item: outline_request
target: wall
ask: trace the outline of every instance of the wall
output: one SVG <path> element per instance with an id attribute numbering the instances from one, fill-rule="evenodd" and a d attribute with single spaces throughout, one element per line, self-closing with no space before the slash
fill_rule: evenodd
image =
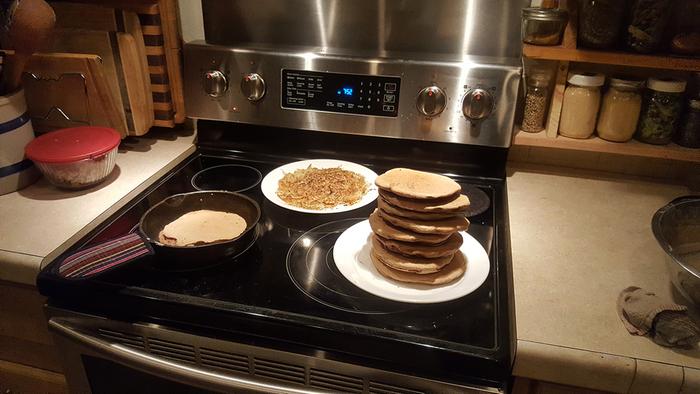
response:
<path id="1" fill-rule="evenodd" d="M 180 15 L 180 26 L 183 40 L 185 43 L 194 40 L 203 40 L 204 36 L 201 1 L 189 0 L 178 0 Z"/>

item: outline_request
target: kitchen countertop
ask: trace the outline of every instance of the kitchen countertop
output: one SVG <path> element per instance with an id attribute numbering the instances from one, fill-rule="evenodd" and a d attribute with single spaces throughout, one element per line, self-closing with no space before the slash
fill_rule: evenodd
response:
<path id="1" fill-rule="evenodd" d="M 508 192 L 514 278 L 518 348 L 514 370 L 514 375 L 566 384 L 616 392 L 677 392 L 683 387 L 686 392 L 700 392 L 700 351 L 665 348 L 654 343 L 649 338 L 629 335 L 616 313 L 616 299 L 621 290 L 632 285 L 641 287 L 669 300 L 684 302 L 680 295 L 675 294 L 667 273 L 663 253 L 653 236 L 650 226 L 653 213 L 673 199 L 690 193 L 685 187 L 619 176 L 568 169 L 552 170 L 548 167 L 519 165 L 509 168 Z"/>
<path id="2" fill-rule="evenodd" d="M 178 131 L 165 129 L 152 131 L 146 137 L 132 138 L 122 141 L 117 156 L 115 169 L 106 181 L 89 189 L 76 191 L 61 190 L 51 185 L 43 177 L 36 183 L 22 190 L 0 196 L 0 280 L 33 285 L 42 266 L 60 254 L 161 176 L 179 163 L 195 150 L 193 143 L 196 134 L 193 130 Z"/>
<path id="3" fill-rule="evenodd" d="M 656 210 L 674 198 L 689 193 L 685 187 L 607 174 L 568 169 L 518 164 L 509 168 L 508 189 L 518 344 L 514 373 L 518 376 L 601 390 L 631 392 L 700 392 L 700 350 L 667 350 L 647 338 L 628 335 L 615 311 L 616 296 L 627 286 L 636 285 L 655 292 L 663 297 L 680 301 L 668 279 L 663 254 L 650 231 L 650 220 Z M 0 197 L 0 280 L 32 284 L 42 265 L 54 258 L 193 152 L 195 133 L 166 131 L 123 142 L 117 157 L 117 170 L 106 182 L 91 189 L 73 192 L 56 189 L 43 179 L 26 189 Z"/>

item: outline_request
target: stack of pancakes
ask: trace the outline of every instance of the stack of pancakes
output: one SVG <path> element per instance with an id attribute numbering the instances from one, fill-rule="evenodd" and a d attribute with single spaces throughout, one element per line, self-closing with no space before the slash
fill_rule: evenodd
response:
<path id="1" fill-rule="evenodd" d="M 445 176 L 402 168 L 395 168 L 378 177 L 375 182 L 379 189 L 378 208 L 369 216 L 369 222 L 373 231 L 372 240 L 371 257 L 374 265 L 381 274 L 388 278 L 404 282 L 437 285 L 449 283 L 461 277 L 466 270 L 466 259 L 459 249 L 463 241 L 459 232 L 467 229 L 470 223 L 463 214 L 469 206 L 469 199 L 461 193 L 461 186 Z"/>

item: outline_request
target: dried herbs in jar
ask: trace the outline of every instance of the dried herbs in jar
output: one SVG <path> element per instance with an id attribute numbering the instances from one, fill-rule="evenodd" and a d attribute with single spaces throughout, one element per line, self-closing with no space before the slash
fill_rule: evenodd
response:
<path id="1" fill-rule="evenodd" d="M 683 93 L 685 90 L 686 82 L 673 80 L 650 78 L 647 83 L 647 87 L 643 99 L 642 110 L 635 137 L 638 140 L 642 142 L 661 145 L 669 143 L 675 131 L 678 127 L 683 105 Z"/>
<path id="2" fill-rule="evenodd" d="M 579 16 L 578 39 L 581 46 L 593 48 L 607 49 L 617 45 L 625 13 L 625 2 L 618 0 L 582 0 L 580 3 Z"/>
<path id="3" fill-rule="evenodd" d="M 630 20 L 627 27 L 626 36 L 626 44 L 629 49 L 643 53 L 649 53 L 658 50 L 662 42 L 667 24 L 672 11 L 672 0 L 632 0 Z"/>

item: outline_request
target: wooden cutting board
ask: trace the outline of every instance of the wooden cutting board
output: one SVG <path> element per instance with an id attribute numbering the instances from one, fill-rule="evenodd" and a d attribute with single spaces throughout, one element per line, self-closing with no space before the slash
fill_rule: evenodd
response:
<path id="1" fill-rule="evenodd" d="M 118 72 L 120 67 L 123 74 L 119 92 L 125 111 L 125 119 L 129 125 L 129 135 L 141 135 L 148 131 L 154 122 L 154 107 L 150 81 L 148 77 L 148 69 L 146 49 L 142 30 L 138 15 L 134 12 L 127 11 L 112 7 L 92 4 L 59 2 L 53 2 L 52 6 L 57 16 L 57 27 L 68 30 L 93 31 L 109 32 L 112 41 L 116 41 L 119 50 L 118 57 L 113 42 L 109 42 L 114 52 L 113 57 L 116 61 L 115 65 Z M 104 56 L 103 52 L 97 54 Z"/>
<path id="2" fill-rule="evenodd" d="M 146 101 L 149 97 L 144 97 L 146 90 L 141 66 L 138 60 L 137 48 L 132 36 L 126 33 L 76 29 L 56 29 L 53 43 L 50 50 L 56 52 L 95 54 L 101 57 L 103 61 L 105 73 L 112 92 L 115 92 L 116 101 L 123 110 L 123 116 L 127 126 L 127 134 L 132 135 L 144 135 L 153 123 L 148 121 L 150 115 Z"/>
<path id="3" fill-rule="evenodd" d="M 96 55 L 61 53 L 52 54 L 35 54 L 30 60 L 25 71 L 33 74 L 39 78 L 40 82 L 35 81 L 27 75 L 24 80 L 28 104 L 30 111 L 34 109 L 39 112 L 32 116 L 39 118 L 45 117 L 53 107 L 62 108 L 68 117 L 74 117 L 81 122 L 86 113 L 88 123 L 92 125 L 101 125 L 111 127 L 119 131 L 122 137 L 126 136 L 126 125 L 120 107 L 116 103 L 106 76 L 102 59 Z M 85 79 L 84 85 L 76 87 L 85 88 L 84 92 L 65 91 L 68 85 L 60 83 L 55 84 L 51 81 L 60 81 L 64 75 L 82 75 Z M 53 127 L 78 126 L 83 124 L 55 123 L 61 119 L 51 118 L 44 123 L 37 122 L 38 129 Z M 87 100 L 82 104 L 80 100 Z M 76 88 L 75 83 L 71 89 Z"/>

